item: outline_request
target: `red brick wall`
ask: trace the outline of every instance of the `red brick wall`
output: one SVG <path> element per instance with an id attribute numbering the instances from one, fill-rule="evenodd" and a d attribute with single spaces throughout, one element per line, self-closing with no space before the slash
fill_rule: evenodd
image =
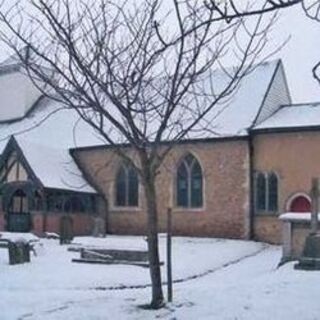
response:
<path id="1" fill-rule="evenodd" d="M 244 140 L 234 140 L 221 142 L 205 142 L 190 144 L 181 144 L 176 146 L 166 159 L 160 170 L 157 180 L 157 194 L 160 231 L 165 231 L 166 219 L 166 213 L 168 206 L 173 207 L 173 233 L 183 235 L 228 237 L 235 238 L 246 238 L 248 231 L 249 203 L 249 170 L 248 143 Z M 120 210 L 114 206 L 114 188 L 115 176 L 121 161 L 111 149 L 103 148 L 77 151 L 76 156 L 81 167 L 85 167 L 86 171 L 103 192 L 109 203 L 108 226 L 108 232 L 130 234 L 145 233 L 146 221 L 145 203 L 142 188 L 140 187 L 139 208 L 127 208 Z M 175 208 L 175 184 L 176 168 L 179 161 L 187 152 L 191 152 L 199 161 L 203 169 L 204 185 L 204 208 L 194 210 Z M 135 155 L 129 150 L 130 157 L 136 159 Z"/>
<path id="2" fill-rule="evenodd" d="M 34 232 L 38 233 L 43 231 L 43 222 L 47 232 L 52 232 L 59 233 L 60 220 L 63 215 L 59 213 L 50 213 L 45 215 L 44 217 L 42 213 L 32 214 L 34 227 Z M 73 229 L 74 235 L 87 235 L 91 234 L 93 226 L 92 221 L 92 216 L 87 214 L 80 213 L 78 214 L 75 213 L 70 215 L 73 221 Z"/>
<path id="3" fill-rule="evenodd" d="M 44 230 L 44 225 L 46 226 L 45 229 L 48 232 L 52 232 L 59 233 L 60 218 L 63 216 L 59 213 L 49 213 L 44 216 L 42 212 L 34 212 L 31 214 L 32 222 L 32 228 L 31 232 L 32 232 L 38 235 L 42 235 Z M 92 215 L 80 213 L 74 213 L 70 214 L 72 218 L 73 222 L 73 227 L 74 235 L 88 235 L 92 233 L 93 227 L 93 219 Z M 4 213 L 0 211 L 0 231 L 4 231 L 5 229 Z"/>

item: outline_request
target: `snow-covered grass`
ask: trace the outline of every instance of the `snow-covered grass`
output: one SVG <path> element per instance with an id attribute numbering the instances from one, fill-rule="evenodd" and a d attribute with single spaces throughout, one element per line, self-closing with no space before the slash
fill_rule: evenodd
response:
<path id="1" fill-rule="evenodd" d="M 150 295 L 150 287 L 135 289 L 120 289 L 126 286 L 142 286 L 150 283 L 148 269 L 134 266 L 118 265 L 95 265 L 71 263 L 72 258 L 79 257 L 79 253 L 66 251 L 68 246 L 59 246 L 57 240 L 41 240 L 41 245 L 37 246 L 38 256 L 33 257 L 30 264 L 9 266 L 6 249 L 0 249 L 0 319 L 157 319 L 319 319 L 320 307 L 318 300 L 320 293 L 320 272 L 306 272 L 293 270 L 293 264 L 289 264 L 277 269 L 281 254 L 280 248 L 259 243 L 232 240 L 189 238 L 174 238 L 173 247 L 174 279 L 182 281 L 174 284 L 174 302 L 162 310 L 154 311 L 143 310 L 136 306 L 148 302 Z M 90 247 L 96 247 L 134 249 L 146 249 L 146 241 L 141 237 L 108 236 L 107 238 L 92 238 L 86 237 L 76 238 L 74 242 Z M 160 237 L 161 258 L 165 263 L 165 237 Z M 165 282 L 165 267 L 163 267 L 163 277 Z"/>

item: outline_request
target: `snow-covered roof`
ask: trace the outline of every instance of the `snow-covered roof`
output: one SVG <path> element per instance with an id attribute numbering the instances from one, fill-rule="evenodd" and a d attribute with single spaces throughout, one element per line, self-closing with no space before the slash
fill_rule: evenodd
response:
<path id="1" fill-rule="evenodd" d="M 11 136 L 15 137 L 28 162 L 45 187 L 89 192 L 93 192 L 68 152 L 72 149 L 82 147 L 102 145 L 107 144 L 92 128 L 80 118 L 76 111 L 66 108 L 59 102 L 45 98 L 41 98 L 20 121 L 0 123 L 0 153 L 2 153 Z M 244 136 L 248 134 L 247 130 L 252 126 L 262 107 L 271 84 L 280 62 L 275 61 L 260 65 L 247 75 L 241 82 L 234 94 L 220 103 L 208 114 L 206 118 L 187 138 L 191 139 L 200 138 L 215 138 L 239 136 Z M 225 81 L 217 76 L 214 81 Z M 124 142 L 120 137 L 115 141 Z M 10 105 L 4 105 L 3 108 L 10 108 Z M 206 128 L 200 127 L 204 124 Z"/>
<path id="2" fill-rule="evenodd" d="M 205 130 L 203 131 L 206 137 L 218 137 L 243 136 L 248 135 L 247 129 L 251 127 L 256 119 L 262 107 L 270 85 L 276 72 L 279 61 L 273 61 L 271 62 L 265 63 L 257 67 L 250 73 L 242 79 L 234 94 L 232 94 L 230 98 L 214 107 L 210 115 L 207 116 L 207 121 L 210 122 L 210 127 L 215 134 L 210 133 L 210 129 L 207 134 Z M 200 132 L 200 137 L 203 137 L 203 133 Z"/>
<path id="3" fill-rule="evenodd" d="M 0 153 L 6 144 L 6 142 L 11 136 L 20 137 L 26 140 L 45 146 L 63 149 L 67 149 L 79 147 L 103 144 L 101 138 L 95 133 L 91 127 L 81 120 L 79 116 L 75 111 L 66 108 L 57 102 L 43 97 L 37 104 L 29 114 L 24 118 L 22 120 L 10 123 L 0 123 Z"/>
<path id="4" fill-rule="evenodd" d="M 271 130 L 277 130 L 295 128 L 320 127 L 320 102 L 315 103 L 305 104 L 282 106 L 280 109 L 267 119 L 258 125 L 252 129 L 258 131 Z"/>
<path id="5" fill-rule="evenodd" d="M 96 135 L 87 124 L 80 120 L 78 115 L 73 111 L 64 108 L 59 104 L 52 100 L 42 99 L 31 113 L 30 113 L 22 120 L 11 123 L 0 123 L 0 152 L 2 153 L 8 142 L 10 137 L 14 136 L 19 146 L 35 174 L 44 186 L 50 188 L 62 189 L 81 192 L 95 192 L 82 175 L 69 152 L 69 148 L 97 145 L 102 143 L 101 139 Z"/>
<path id="6" fill-rule="evenodd" d="M 28 141 L 22 138 L 15 138 L 26 160 L 36 176 L 42 184 L 44 186 L 48 188 L 61 189 L 80 192 L 96 193 L 96 192 L 84 179 L 80 170 L 71 156 L 68 149 L 46 146 Z"/>

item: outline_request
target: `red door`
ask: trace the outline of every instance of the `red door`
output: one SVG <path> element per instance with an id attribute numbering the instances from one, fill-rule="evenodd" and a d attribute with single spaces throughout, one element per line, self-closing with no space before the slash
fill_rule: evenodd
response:
<path id="1" fill-rule="evenodd" d="M 293 212 L 311 212 L 311 204 L 309 200 L 306 197 L 302 196 L 298 196 L 292 200 L 290 207 L 290 211 Z"/>

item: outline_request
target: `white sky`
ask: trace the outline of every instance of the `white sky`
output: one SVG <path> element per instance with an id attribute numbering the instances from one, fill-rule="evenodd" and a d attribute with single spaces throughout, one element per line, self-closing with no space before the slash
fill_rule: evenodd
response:
<path id="1" fill-rule="evenodd" d="M 296 6 L 282 12 L 281 17 L 276 25 L 272 34 L 272 40 L 276 43 L 280 43 L 291 34 L 291 40 L 287 45 L 276 57 L 283 60 L 293 101 L 297 103 L 301 102 L 320 101 L 320 86 L 312 76 L 312 68 L 320 59 L 320 47 L 319 43 L 320 35 L 320 23 L 312 20 L 306 17 L 300 6 Z M 4 59 L 8 54 L 6 48 L 0 44 L 0 60 Z"/>

